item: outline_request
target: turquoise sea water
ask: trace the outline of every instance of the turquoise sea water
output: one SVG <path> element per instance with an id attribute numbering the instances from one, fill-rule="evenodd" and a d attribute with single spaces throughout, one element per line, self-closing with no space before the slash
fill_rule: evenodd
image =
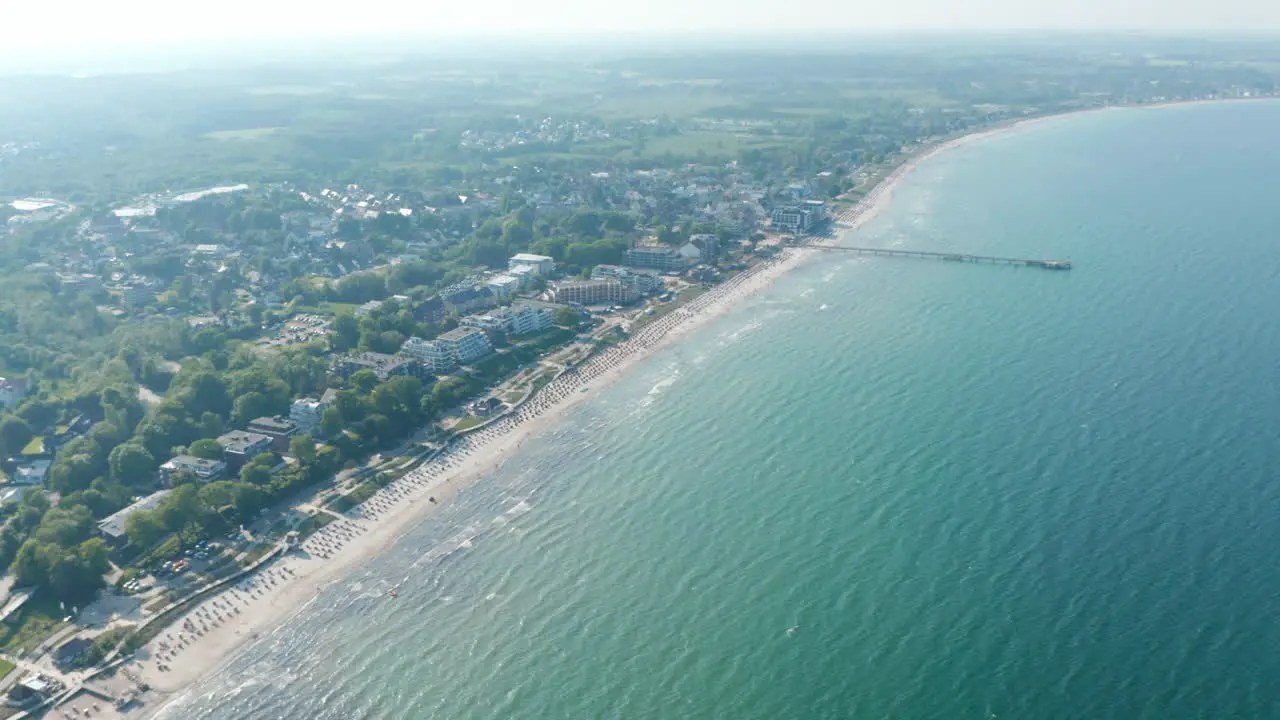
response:
<path id="1" fill-rule="evenodd" d="M 822 257 L 607 388 L 348 581 L 329 589 L 285 628 L 252 647 L 165 717 L 326 719 L 351 718 L 1280 718 L 1280 566 L 1280 113 L 1280 104 L 1246 103 L 1104 113 L 1054 120 L 931 159 L 899 192 L 892 207 L 857 235 L 860 244 L 1072 259 L 1072 273 L 927 261 Z M 460 536 L 472 540 L 442 559 L 430 550 Z M 393 602 L 383 590 L 406 579 Z"/>

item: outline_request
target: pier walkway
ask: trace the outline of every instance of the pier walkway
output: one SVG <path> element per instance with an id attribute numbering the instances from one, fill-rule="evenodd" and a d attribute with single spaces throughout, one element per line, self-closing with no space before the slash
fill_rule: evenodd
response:
<path id="1" fill-rule="evenodd" d="M 838 251 L 872 255 L 899 257 L 910 257 L 930 259 L 939 259 L 948 261 L 1003 264 L 1036 267 L 1053 270 L 1071 270 L 1071 261 L 1008 257 L 901 249 L 879 248 L 872 248 L 816 243 L 811 243 L 806 246 L 813 249 L 828 251 Z"/>

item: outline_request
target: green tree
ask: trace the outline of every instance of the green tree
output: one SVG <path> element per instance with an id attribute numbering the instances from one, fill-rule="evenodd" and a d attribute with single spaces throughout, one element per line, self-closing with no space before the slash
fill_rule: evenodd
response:
<path id="1" fill-rule="evenodd" d="M 369 395 L 379 383 L 379 381 L 375 373 L 367 369 L 362 369 L 353 374 L 350 378 L 349 382 L 354 391 L 362 395 Z"/>
<path id="2" fill-rule="evenodd" d="M 338 408 L 331 407 L 326 410 L 322 416 L 320 427 L 322 433 L 327 437 L 331 437 L 335 436 L 343 430 L 343 421 L 342 416 Z"/>
<path id="3" fill-rule="evenodd" d="M 431 395 L 437 408 L 445 409 L 453 407 L 470 394 L 470 389 L 466 380 L 459 377 L 453 376 L 439 382 L 433 387 Z"/>
<path id="4" fill-rule="evenodd" d="M 215 413 L 206 411 L 200 418 L 199 427 L 199 433 L 205 437 L 216 437 L 222 434 L 224 430 L 224 424 L 222 418 Z"/>
<path id="5" fill-rule="evenodd" d="M 372 392 L 371 402 L 375 410 L 406 430 L 416 424 L 420 411 L 420 399 L 423 394 L 423 384 L 417 377 L 392 377 Z"/>
<path id="6" fill-rule="evenodd" d="M 222 446 L 215 440 L 210 438 L 206 438 L 195 441 L 188 447 L 188 454 L 195 457 L 210 460 L 222 460 L 224 452 Z"/>
<path id="7" fill-rule="evenodd" d="M 391 420 L 384 415 L 373 413 L 366 417 L 363 424 L 363 434 L 367 437 L 369 441 L 375 445 L 380 445 L 395 437 L 395 434 Z"/>
<path id="8" fill-rule="evenodd" d="M 212 412 L 222 417 L 226 417 L 230 412 L 232 405 L 232 399 L 226 383 L 223 378 L 212 372 L 203 371 L 195 373 L 184 385 L 187 391 L 185 394 L 188 399 L 186 409 L 188 416 L 200 417 L 204 412 Z"/>
<path id="9" fill-rule="evenodd" d="M 208 483 L 199 489 L 199 498 L 204 505 L 216 511 L 224 507 L 232 505 L 236 483 L 231 481 L 222 480 Z"/>
<path id="10" fill-rule="evenodd" d="M 304 464 L 309 465 L 314 463 L 316 459 L 316 451 L 314 439 L 309 434 L 303 434 L 293 437 L 290 443 L 290 454 Z"/>
<path id="11" fill-rule="evenodd" d="M 271 475 L 270 468 L 257 464 L 250 463 L 241 468 L 240 476 L 241 482 L 256 486 L 266 486 L 270 484 L 271 480 Z"/>
<path id="12" fill-rule="evenodd" d="M 148 510 L 139 510 L 131 515 L 124 522 L 124 533 L 129 537 L 129 543 L 135 547 L 146 548 L 153 546 L 166 534 L 164 525 L 154 511 Z"/>
<path id="13" fill-rule="evenodd" d="M 180 531 L 189 524 L 199 523 L 202 519 L 205 509 L 199 498 L 199 490 L 195 484 L 184 484 L 178 486 L 168 495 L 161 502 L 156 512 L 161 522 L 166 529 L 172 532 Z"/>
<path id="14" fill-rule="evenodd" d="M 249 392 L 237 397 L 234 403 L 232 414 L 232 422 L 236 425 L 244 425 L 255 419 L 268 414 L 271 407 L 268 398 L 259 392 Z"/>
<path id="15" fill-rule="evenodd" d="M 231 501 L 239 518 L 249 518 L 258 512 L 267 503 L 267 495 L 258 487 L 252 484 L 236 483 Z"/>
<path id="16" fill-rule="evenodd" d="M 10 572 L 14 575 L 15 581 L 18 586 L 36 586 L 43 585 L 47 579 L 50 562 L 47 553 L 39 542 L 33 539 L 28 539 L 20 547 L 10 568 Z"/>
<path id="17" fill-rule="evenodd" d="M 0 457 L 5 457 L 19 453 L 33 437 L 33 432 L 26 421 L 15 415 L 5 415 L 0 422 Z"/>
<path id="18" fill-rule="evenodd" d="M 555 324 L 566 327 L 573 328 L 578 326 L 581 320 L 581 314 L 572 308 L 565 306 L 556 311 L 555 320 Z"/>
<path id="19" fill-rule="evenodd" d="M 156 470 L 157 463 L 154 457 L 142 446 L 129 443 L 118 446 L 111 451 L 109 461 L 112 476 L 119 480 L 133 484 L 140 484 L 150 479 Z"/>
<path id="20" fill-rule="evenodd" d="M 100 402 L 104 412 L 106 421 L 120 429 L 125 433 L 132 433 L 145 414 L 145 410 L 137 396 L 137 388 L 130 388 L 111 386 L 102 390 L 100 394 Z"/>
<path id="21" fill-rule="evenodd" d="M 360 327 L 359 322 L 352 314 L 342 313 L 335 317 L 333 323 L 333 334 L 331 340 L 334 352 L 347 352 L 357 347 L 360 340 Z"/>

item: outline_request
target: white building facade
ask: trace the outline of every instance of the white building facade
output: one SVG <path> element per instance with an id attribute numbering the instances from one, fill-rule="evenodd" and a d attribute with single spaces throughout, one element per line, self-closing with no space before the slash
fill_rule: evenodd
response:
<path id="1" fill-rule="evenodd" d="M 524 304 L 519 304 L 510 308 L 509 313 L 511 326 L 510 331 L 512 335 L 521 335 L 546 331 L 553 326 L 554 320 L 550 312 L 545 308 Z"/>
<path id="2" fill-rule="evenodd" d="M 448 349 L 455 361 L 459 364 L 467 364 L 484 357 L 492 352 L 492 348 L 486 335 L 482 330 L 472 327 L 462 326 L 449 331 L 439 336 L 436 341 Z"/>
<path id="3" fill-rule="evenodd" d="M 415 337 L 411 337 L 401 346 L 400 353 L 418 360 L 425 364 L 434 373 L 441 373 L 446 372 L 456 367 L 457 363 L 451 348 L 440 342 Z"/>
<path id="4" fill-rule="evenodd" d="M 511 271 L 521 266 L 532 267 L 539 276 L 546 277 L 550 276 L 554 271 L 555 264 L 553 257 L 524 253 L 520 253 L 510 257 L 507 270 Z"/>
<path id="5" fill-rule="evenodd" d="M 328 408 L 329 404 L 313 398 L 301 398 L 291 403 L 289 418 L 297 425 L 299 432 L 314 435 L 319 428 L 325 412 Z"/>
<path id="6" fill-rule="evenodd" d="M 665 285 L 660 275 L 654 270 L 630 268 L 616 265 L 597 265 L 592 271 L 592 280 L 609 279 L 616 280 L 642 294 L 662 289 Z"/>
<path id="7" fill-rule="evenodd" d="M 501 299 L 511 298 L 521 287 L 521 280 L 509 274 L 501 274 L 491 278 L 486 281 L 486 286 L 493 290 L 494 294 Z"/>

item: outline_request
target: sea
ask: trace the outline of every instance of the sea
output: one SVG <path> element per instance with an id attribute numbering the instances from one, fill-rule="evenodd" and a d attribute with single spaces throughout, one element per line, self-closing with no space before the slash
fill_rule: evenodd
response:
<path id="1" fill-rule="evenodd" d="M 1259 101 L 1106 111 L 1052 119 L 935 155 L 896 190 L 890 207 L 844 241 L 860 245 L 1071 260 L 1072 271 L 825 253 L 640 366 L 554 422 L 478 484 L 255 644 L 165 712 L 164 718 L 318 720 L 359 718 L 554 719 L 1204 719 L 1280 718 L 1280 103 Z"/>

